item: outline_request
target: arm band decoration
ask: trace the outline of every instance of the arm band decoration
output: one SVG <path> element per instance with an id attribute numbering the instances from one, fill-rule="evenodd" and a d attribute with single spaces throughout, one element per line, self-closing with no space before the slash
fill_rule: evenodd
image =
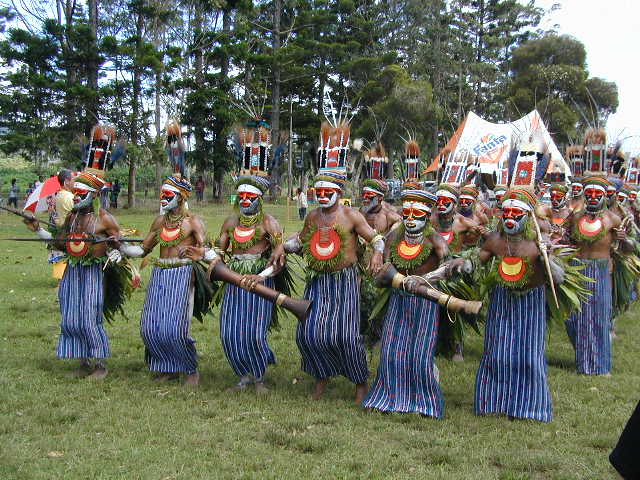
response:
<path id="1" fill-rule="evenodd" d="M 385 245 L 385 241 L 384 236 L 380 234 L 376 234 L 372 239 L 370 243 L 372 246 L 374 251 L 382 253 L 384 252 Z"/>

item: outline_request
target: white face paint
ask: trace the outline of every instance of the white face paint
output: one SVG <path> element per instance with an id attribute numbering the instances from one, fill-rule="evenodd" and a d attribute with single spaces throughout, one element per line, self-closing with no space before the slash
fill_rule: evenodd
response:
<path id="1" fill-rule="evenodd" d="M 161 192 L 160 201 L 160 213 L 165 214 L 179 207 L 180 197 L 178 193 L 168 189 L 163 188 Z"/>
<path id="2" fill-rule="evenodd" d="M 315 196 L 316 200 L 321 208 L 329 208 L 336 204 L 340 192 L 336 189 L 331 187 L 320 187 L 316 186 L 315 191 Z"/>
<path id="3" fill-rule="evenodd" d="M 414 235 L 423 231 L 429 218 L 431 211 L 424 203 L 418 202 L 405 201 L 403 204 L 402 216 L 406 232 Z"/>

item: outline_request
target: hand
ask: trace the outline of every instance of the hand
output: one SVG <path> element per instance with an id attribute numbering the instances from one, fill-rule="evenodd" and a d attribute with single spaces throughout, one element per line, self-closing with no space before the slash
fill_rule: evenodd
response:
<path id="1" fill-rule="evenodd" d="M 27 227 L 30 231 L 35 232 L 39 230 L 40 226 L 39 222 L 34 218 L 32 219 L 23 218 L 23 222 Z"/>
<path id="2" fill-rule="evenodd" d="M 185 248 L 180 252 L 180 258 L 188 258 L 194 261 L 201 261 L 205 252 L 205 247 L 189 246 Z"/>
<path id="3" fill-rule="evenodd" d="M 626 230 L 624 229 L 616 229 L 615 237 L 617 241 L 622 241 L 626 240 L 627 236 Z"/>
<path id="4" fill-rule="evenodd" d="M 122 255 L 119 250 L 113 249 L 107 253 L 108 260 L 113 263 L 118 264 L 122 261 Z"/>
<path id="5" fill-rule="evenodd" d="M 266 266 L 273 266 L 276 271 L 277 271 L 284 267 L 286 260 L 286 256 L 283 245 L 278 245 L 273 251 Z"/>
<path id="6" fill-rule="evenodd" d="M 489 234 L 490 232 L 484 225 L 480 225 L 475 227 L 475 231 L 482 236 L 485 236 Z"/>
<path id="7" fill-rule="evenodd" d="M 259 275 L 243 275 L 240 282 L 240 286 L 246 290 L 252 291 L 258 283 L 263 283 L 265 279 Z"/>
<path id="8" fill-rule="evenodd" d="M 381 269 L 383 264 L 383 257 L 382 252 L 374 251 L 371 258 L 369 265 L 369 269 L 374 277 L 376 276 Z"/>
<path id="9" fill-rule="evenodd" d="M 404 280 L 403 285 L 404 290 L 412 294 L 416 294 L 418 288 L 426 283 L 422 277 L 416 276 L 410 276 Z"/>
<path id="10" fill-rule="evenodd" d="M 446 276 L 448 277 L 453 274 L 468 273 L 473 273 L 473 264 L 470 260 L 462 258 L 456 258 L 446 262 Z"/>

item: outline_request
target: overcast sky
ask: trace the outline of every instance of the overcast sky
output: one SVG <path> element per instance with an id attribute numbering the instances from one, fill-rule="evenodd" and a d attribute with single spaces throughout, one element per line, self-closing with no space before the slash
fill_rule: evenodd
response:
<path id="1" fill-rule="evenodd" d="M 536 4 L 546 9 L 558 2 L 562 8 L 547 17 L 542 28 L 550 28 L 557 23 L 559 33 L 568 34 L 580 40 L 586 46 L 588 69 L 591 76 L 597 76 L 616 83 L 618 87 L 619 99 L 618 111 L 609 118 L 607 129 L 611 140 L 623 130 L 622 137 L 630 135 L 640 135 L 640 122 L 638 116 L 640 105 L 640 22 L 640 0 L 536 0 Z M 626 140 L 623 148 L 640 154 L 640 137 Z"/>

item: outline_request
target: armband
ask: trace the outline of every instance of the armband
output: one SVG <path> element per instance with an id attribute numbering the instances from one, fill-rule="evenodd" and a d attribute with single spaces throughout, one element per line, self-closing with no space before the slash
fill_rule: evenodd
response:
<path id="1" fill-rule="evenodd" d="M 52 234 L 49 232 L 40 227 L 35 233 L 40 238 L 46 240 L 52 239 Z"/>
<path id="2" fill-rule="evenodd" d="M 376 234 L 372 239 L 370 243 L 374 251 L 382 253 L 384 252 L 385 244 L 385 239 L 383 235 L 381 234 Z"/>
<path id="3" fill-rule="evenodd" d="M 149 250 L 139 245 L 130 245 L 125 242 L 120 246 L 119 250 L 124 256 L 129 257 L 135 258 L 142 257 L 146 256 L 149 252 Z"/>

